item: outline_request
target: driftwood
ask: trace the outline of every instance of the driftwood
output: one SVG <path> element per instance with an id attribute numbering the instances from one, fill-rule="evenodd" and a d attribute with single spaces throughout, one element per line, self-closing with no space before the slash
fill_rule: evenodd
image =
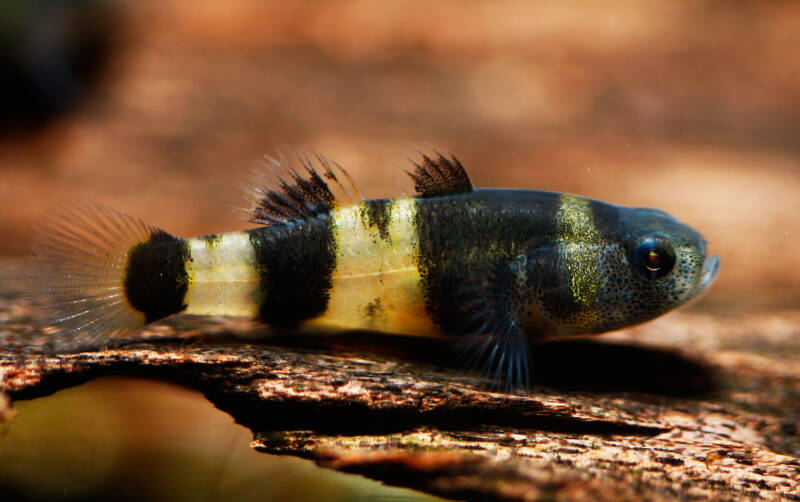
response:
<path id="1" fill-rule="evenodd" d="M 256 450 L 311 458 L 322 466 L 456 499 L 483 500 L 583 500 L 670 500 L 676 497 L 719 500 L 743 499 L 800 500 L 800 312 L 790 311 L 736 317 L 697 312 L 677 313 L 643 327 L 590 340 L 553 342 L 533 348 L 536 385 L 527 397 L 486 392 L 457 370 L 458 363 L 445 343 L 433 340 L 356 333 L 340 336 L 275 336 L 259 341 L 246 341 L 230 336 L 260 329 L 252 323 L 185 318 L 152 329 L 111 350 L 54 355 L 44 351 L 52 337 L 31 326 L 31 302 L 21 296 L 25 287 L 16 279 L 18 262 L 0 263 L 0 419 L 11 419 L 13 401 L 39 397 L 102 375 L 130 375 L 167 380 L 198 389 L 213 403 L 253 431 Z"/>

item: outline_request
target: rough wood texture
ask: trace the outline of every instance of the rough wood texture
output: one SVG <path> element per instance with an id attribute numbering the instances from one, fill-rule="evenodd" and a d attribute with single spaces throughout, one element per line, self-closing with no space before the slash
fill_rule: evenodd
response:
<path id="1" fill-rule="evenodd" d="M 144 332 L 139 340 L 111 350 L 65 355 L 45 354 L 49 336 L 31 326 L 31 302 L 21 297 L 24 287 L 18 279 L 20 262 L 1 262 L 0 267 L 0 418 L 14 416 L 4 400 L 32 399 L 106 374 L 129 375 L 171 380 L 200 390 L 216 405 L 253 431 L 257 450 L 311 458 L 323 466 L 456 499 L 507 500 L 670 500 L 676 497 L 719 500 L 743 499 L 800 500 L 800 364 L 800 312 L 792 311 L 736 317 L 698 313 L 679 313 L 637 329 L 592 340 L 575 340 L 543 345 L 534 350 L 537 386 L 529 396 L 512 396 L 482 391 L 458 372 L 446 346 L 434 340 L 355 334 L 338 337 L 276 337 L 252 344 L 230 336 L 259 329 L 251 324 L 186 318 Z"/>

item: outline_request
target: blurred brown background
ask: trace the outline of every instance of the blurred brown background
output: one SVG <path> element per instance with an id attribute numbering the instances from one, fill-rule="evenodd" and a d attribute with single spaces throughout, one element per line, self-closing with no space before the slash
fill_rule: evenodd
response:
<path id="1" fill-rule="evenodd" d="M 40 1 L 13 0 L 0 4 L 0 258 L 27 255 L 33 228 L 62 199 L 96 199 L 182 236 L 246 228 L 231 207 L 243 204 L 235 185 L 245 182 L 253 162 L 280 145 L 309 144 L 347 167 L 368 197 L 397 194 L 397 166 L 405 166 L 412 143 L 427 143 L 459 155 L 477 185 L 531 188 L 577 193 L 621 204 L 660 207 L 701 231 L 723 261 L 720 279 L 697 308 L 739 313 L 800 306 L 800 3 L 793 1 L 724 1 L 644 2 L 632 0 L 538 1 L 300 1 L 234 0 Z M 353 485 L 353 477 L 328 478 L 307 464 L 289 465 L 247 449 L 248 434 L 194 393 L 112 381 L 17 406 L 21 416 L 0 443 L 0 485 L 35 499 L 137 498 L 146 486 L 167 486 L 193 500 L 222 498 L 247 484 L 252 498 L 309 500 L 406 499 L 412 495 Z M 103 451 L 107 445 L 127 445 L 113 456 L 128 459 L 109 475 L 80 453 Z M 85 486 L 106 486 L 109 491 L 75 492 Z M 116 430 L 113 442 L 93 431 Z M 62 461 L 81 472 L 64 474 Z M 184 429 L 189 422 L 198 423 L 196 435 Z M 164 487 L 162 499 L 178 497 Z M 229 477 L 243 472 L 251 481 Z"/>
<path id="2" fill-rule="evenodd" d="M 528 1 L 340 2 L 237 0 L 145 0 L 134 2 L 78 2 L 116 7 L 72 30 L 85 35 L 89 26 L 110 42 L 101 77 L 66 113 L 23 135 L 10 126 L 0 143 L 0 255 L 26 255 L 32 230 L 53 203 L 72 198 L 99 200 L 182 236 L 229 230 L 247 226 L 229 207 L 242 204 L 235 185 L 246 180 L 253 162 L 280 144 L 309 144 L 347 167 L 369 197 L 396 194 L 396 166 L 405 164 L 411 143 L 427 143 L 459 155 L 478 185 L 533 188 L 577 193 L 622 204 L 660 207 L 700 230 L 723 260 L 722 273 L 707 303 L 796 306 L 800 281 L 800 63 L 800 5 L 793 1 L 749 2 Z"/>

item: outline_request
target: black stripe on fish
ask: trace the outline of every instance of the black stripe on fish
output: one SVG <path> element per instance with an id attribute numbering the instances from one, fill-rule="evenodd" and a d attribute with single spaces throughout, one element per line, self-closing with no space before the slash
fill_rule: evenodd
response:
<path id="1" fill-rule="evenodd" d="M 471 302 L 472 284 L 479 282 L 498 261 L 510 262 L 528 250 L 535 249 L 538 240 L 544 242 L 556 232 L 554 222 L 558 207 L 558 196 L 542 193 L 533 204 L 521 192 L 489 190 L 440 198 L 419 199 L 418 206 L 417 223 L 419 239 L 418 265 L 426 296 L 426 307 L 433 320 L 447 333 L 460 334 L 470 333 L 470 326 L 465 326 L 464 320 L 470 313 L 465 306 Z"/>
<path id="2" fill-rule="evenodd" d="M 291 223 L 248 230 L 258 266 L 264 299 L 259 308 L 259 319 L 284 330 L 295 329 L 302 321 L 322 315 L 327 308 L 332 284 L 332 274 L 336 265 L 336 245 L 333 236 L 332 221 L 326 214 Z"/>
<path id="3" fill-rule="evenodd" d="M 185 298 L 189 281 L 186 269 L 186 261 L 190 259 L 187 241 L 172 236 L 158 229 L 152 233 L 150 239 L 134 246 L 129 252 L 124 282 L 124 288 L 127 300 L 134 309 L 144 314 L 147 324 L 183 311 L 186 307 Z"/>
<path id="4" fill-rule="evenodd" d="M 554 320 L 571 319 L 580 313 L 583 307 L 576 299 L 570 286 L 572 279 L 572 274 L 566 262 L 560 258 L 559 245 L 554 245 L 543 249 L 529 257 L 530 261 L 528 266 L 531 273 L 530 286 L 532 290 L 538 297 L 538 302 L 545 317 Z M 549 325 L 542 328 L 548 329 Z"/>
<path id="5" fill-rule="evenodd" d="M 387 241 L 389 240 L 389 225 L 391 221 L 392 200 L 388 199 L 377 199 L 373 200 L 366 200 L 362 202 L 363 208 L 366 214 L 368 225 L 376 227 L 381 239 Z"/>
<path id="6" fill-rule="evenodd" d="M 621 222 L 619 216 L 619 207 L 590 199 L 588 203 L 593 216 L 594 223 L 601 239 L 607 242 L 615 241 L 620 239 L 620 226 Z"/>
<path id="7" fill-rule="evenodd" d="M 206 244 L 207 248 L 215 248 L 221 242 L 222 238 L 222 234 L 210 234 L 200 237 Z"/>

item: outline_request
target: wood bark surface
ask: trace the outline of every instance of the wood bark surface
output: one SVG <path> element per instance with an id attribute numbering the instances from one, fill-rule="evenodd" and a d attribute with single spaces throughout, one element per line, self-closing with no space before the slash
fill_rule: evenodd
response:
<path id="1" fill-rule="evenodd" d="M 26 297 L 21 262 L 3 261 L 0 270 L 0 420 L 11 420 L 15 400 L 37 398 L 103 375 L 124 375 L 173 381 L 199 390 L 213 403 L 254 432 L 253 447 L 260 451 L 310 458 L 322 466 L 454 499 L 475 500 L 672 500 L 677 497 L 704 500 L 800 500 L 800 312 L 791 310 L 734 315 L 698 311 L 678 312 L 641 327 L 596 338 L 546 343 L 533 348 L 535 386 L 524 396 L 485 391 L 476 379 L 465 376 L 448 344 L 440 340 L 358 333 L 335 336 L 285 335 L 247 341 L 233 335 L 256 334 L 263 329 L 251 322 L 184 317 L 149 329 L 111 349 L 56 355 L 47 350 L 54 335 L 34 326 L 35 303 Z"/>

